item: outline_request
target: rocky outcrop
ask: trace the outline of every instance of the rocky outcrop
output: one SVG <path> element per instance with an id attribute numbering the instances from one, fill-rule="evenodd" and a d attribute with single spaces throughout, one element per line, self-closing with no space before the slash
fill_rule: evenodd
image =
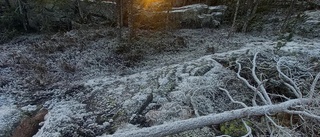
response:
<path id="1" fill-rule="evenodd" d="M 218 27 L 222 21 L 223 19 L 224 14 L 227 8 L 227 7 L 223 5 L 217 6 L 208 6 L 204 4 L 193 4 L 195 5 L 191 5 L 175 8 L 173 8 L 171 12 L 170 10 L 171 18 L 178 22 L 183 28 L 193 28 L 208 27 L 212 28 L 213 27 Z"/>
<path id="2" fill-rule="evenodd" d="M 27 4 L 25 11 L 28 20 L 28 24 L 30 28 L 38 31 L 50 31 L 65 30 L 69 30 L 72 28 L 71 23 L 72 20 L 76 19 L 77 15 L 75 13 L 75 2 L 71 1 L 47 1 L 42 3 L 34 1 L 29 1 Z"/>
<path id="3" fill-rule="evenodd" d="M 114 14 L 115 3 L 107 1 L 82 1 L 68 0 L 66 1 L 60 0 L 56 1 L 46 1 L 42 2 L 36 1 L 30 1 L 23 3 L 22 8 L 23 6 L 22 13 L 26 21 L 25 21 L 28 26 L 28 29 L 40 31 L 55 31 L 62 30 L 64 31 L 76 28 L 81 24 L 102 25 L 100 24 L 106 25 L 115 24 L 115 12 Z M 18 5 L 14 3 L 11 3 L 11 6 L 18 8 Z M 78 24 L 78 26 L 75 25 Z"/>
<path id="4" fill-rule="evenodd" d="M 41 128 L 34 137 L 52 136 L 50 137 L 67 136 L 91 137 L 101 135 L 104 133 L 110 134 L 116 131 L 121 132 L 116 129 L 124 129 L 129 121 L 136 126 L 149 126 L 158 125 L 163 123 L 186 119 L 194 117 L 194 113 L 199 116 L 231 110 L 235 107 L 223 92 L 219 91 L 218 87 L 225 86 L 223 82 L 231 79 L 235 79 L 234 73 L 230 70 L 224 68 L 223 66 L 213 59 L 213 56 L 206 56 L 196 60 L 168 66 L 151 71 L 147 71 L 125 76 L 110 76 L 92 79 L 84 83 L 79 90 L 63 95 L 61 99 L 52 100 L 47 102 L 49 111 Z M 239 88 L 240 81 L 235 80 L 227 86 L 232 87 L 237 87 L 238 91 L 230 91 L 236 99 L 241 97 L 240 94 L 247 92 L 246 88 Z M 201 135 L 208 134 L 211 130 L 199 129 L 184 134 L 188 135 L 192 134 Z"/>
<path id="5" fill-rule="evenodd" d="M 53 103 L 49 108 L 49 112 L 45 118 L 45 122 L 43 123 L 43 127 L 33 136 L 36 137 L 59 137 L 63 136 L 90 137 L 94 137 L 98 134 L 102 134 L 101 132 L 105 130 L 109 125 L 108 121 L 99 125 L 95 123 L 94 118 L 91 117 L 93 113 L 88 113 L 85 109 L 86 105 L 80 103 L 76 101 L 62 101 L 57 103 Z"/>
<path id="6" fill-rule="evenodd" d="M 304 12 L 302 22 L 298 24 L 298 26 L 296 30 L 295 28 L 296 33 L 304 36 L 315 37 L 320 37 L 320 10 L 316 10 L 314 11 L 306 11 Z"/>
<path id="7" fill-rule="evenodd" d="M 194 5 L 190 5 L 181 7 L 174 7 L 169 11 L 165 11 L 161 10 L 156 12 L 151 10 L 151 11 L 145 10 L 147 11 L 142 11 L 136 16 L 139 26 L 150 28 L 156 28 L 165 26 L 168 22 L 171 27 L 182 28 L 213 28 L 217 27 L 222 23 L 223 19 L 223 17 L 227 8 L 228 7 L 223 5 L 217 6 L 210 6 L 203 4 L 192 4 Z M 169 20 L 165 20 L 168 18 L 169 16 Z"/>
<path id="8" fill-rule="evenodd" d="M 195 5 L 191 5 L 172 9 L 171 14 L 173 19 L 179 22 L 182 28 L 189 28 L 212 27 L 218 27 L 222 21 L 224 13 L 227 8 L 226 6 L 208 6 L 204 4 L 193 4 Z"/>
<path id="9" fill-rule="evenodd" d="M 105 24 L 103 25 L 110 24 L 108 25 L 115 23 L 116 21 L 116 13 L 114 13 L 115 11 L 116 3 L 109 1 L 100 1 L 102 2 L 83 3 L 82 6 L 83 10 L 87 16 L 88 20 L 92 23 L 97 24 Z"/>
<path id="10" fill-rule="evenodd" d="M 219 113 L 240 107 L 230 101 L 226 94 L 218 88 L 223 87 L 227 88 L 234 99 L 251 104 L 251 99 L 247 96 L 253 96 L 253 93 L 235 76 L 235 72 L 225 67 L 220 62 L 224 60 L 229 63 L 241 56 L 250 57 L 252 53 L 263 50 L 268 52 L 263 53 L 261 58 L 270 57 L 267 53 L 271 53 L 273 42 L 258 42 L 256 43 L 251 43 L 245 48 L 228 52 L 205 56 L 195 60 L 180 63 L 159 68 L 154 70 L 144 71 L 130 75 L 120 76 L 109 75 L 102 77 L 91 79 L 72 86 L 68 91 L 56 91 L 54 99 L 47 101 L 44 106 L 48 106 L 48 112 L 41 128 L 34 137 L 41 137 L 46 136 L 55 137 L 66 136 L 89 137 L 99 136 L 105 133 L 110 135 L 111 133 L 137 129 L 138 126 L 152 126 L 175 121 L 187 119 L 194 117 Z M 286 55 L 291 56 L 298 51 L 303 56 L 307 55 L 314 57 L 319 57 L 319 46 L 311 42 L 303 44 L 307 46 L 301 47 L 297 43 L 291 42 L 279 50 Z M 5 135 L 2 127 L 8 127 L 8 122 L 1 125 L 1 121 L 9 119 L 10 122 L 13 123 L 14 114 L 18 114 L 16 109 L 9 109 L 6 107 L 0 107 L 0 135 L 7 136 L 10 130 L 6 130 Z M 189 136 L 197 136 L 204 137 L 209 134 L 213 136 L 213 132 L 211 128 L 201 128 L 181 133 L 177 135 L 182 137 Z M 39 117 L 35 117 L 36 120 L 43 120 L 44 112 Z M 135 118 L 134 122 L 127 124 Z"/>
<path id="11" fill-rule="evenodd" d="M 116 3 L 109 1 L 81 1 L 71 0 L 65 1 L 59 0 L 57 1 L 46 1 L 42 2 L 36 1 L 30 1 L 22 3 L 21 7 L 23 7 L 21 10 L 22 16 L 21 20 L 25 25 L 27 30 L 46 31 L 58 31 L 60 30 L 65 31 L 85 26 L 84 24 L 92 26 L 95 25 L 109 25 L 111 26 L 116 24 L 116 12 L 115 14 Z M 187 28 L 194 28 L 207 27 L 211 28 L 219 26 L 223 19 L 224 13 L 227 8 L 226 6 L 210 6 L 203 4 L 195 4 L 181 7 L 173 7 L 169 13 L 169 16 L 173 23 L 178 24 L 178 27 Z M 154 25 L 158 23 L 163 26 L 166 25 L 165 22 L 167 18 L 167 11 L 162 11 L 165 10 L 163 3 L 154 3 L 153 6 L 158 7 L 150 11 L 145 11 L 141 10 L 136 14 L 137 18 L 135 22 L 142 24 L 152 24 L 153 26 L 148 28 L 155 28 Z M 9 3 L 14 7 L 19 8 L 19 5 L 13 3 Z M 128 8 L 124 7 L 125 11 Z M 122 13 L 127 14 L 127 11 Z M 126 18 L 123 19 L 126 23 Z M 139 9 L 139 6 L 135 7 Z M 124 15 L 125 18 L 128 15 Z M 159 9 L 161 10 L 154 10 Z"/>
<path id="12" fill-rule="evenodd" d="M 307 2 L 320 6 L 320 0 L 307 0 Z"/>

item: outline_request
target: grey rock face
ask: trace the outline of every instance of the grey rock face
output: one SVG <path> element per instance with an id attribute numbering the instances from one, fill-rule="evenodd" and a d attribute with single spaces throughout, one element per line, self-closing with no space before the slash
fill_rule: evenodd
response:
<path id="1" fill-rule="evenodd" d="M 116 5 L 116 3 L 110 2 L 106 1 L 108 2 L 97 2 L 90 4 L 85 4 L 83 5 L 84 11 L 88 12 L 87 14 L 91 15 L 90 16 L 91 21 L 94 23 L 101 23 L 110 24 L 116 22 L 116 14 L 114 13 Z"/>
<path id="2" fill-rule="evenodd" d="M 315 10 L 317 11 L 305 11 L 304 14 L 304 18 L 302 22 L 297 28 L 297 33 L 304 36 L 316 37 L 320 37 L 320 10 Z"/>
<path id="3" fill-rule="evenodd" d="M 75 24 L 86 24 L 90 23 L 95 24 L 112 24 L 116 21 L 115 16 L 115 3 L 102 1 L 97 2 L 91 1 L 93 2 L 87 1 L 79 1 L 79 2 L 71 0 L 72 1 L 47 1 L 40 4 L 36 2 L 31 2 L 33 1 L 28 2 L 28 6 L 26 7 L 26 11 L 28 19 L 28 25 L 33 29 L 40 31 L 46 31 L 69 30 L 75 28 Z"/>
<path id="4" fill-rule="evenodd" d="M 208 27 L 210 28 L 219 26 L 223 18 L 224 12 L 226 11 L 227 7 L 223 5 L 217 6 L 208 6 L 204 4 L 193 4 L 195 5 L 191 5 L 175 8 L 174 7 L 170 13 L 172 18 L 180 23 L 181 27 L 186 28 L 191 28 Z"/>
<path id="5" fill-rule="evenodd" d="M 316 5 L 320 6 L 320 0 L 309 0 L 307 1 Z"/>
<path id="6" fill-rule="evenodd" d="M 223 19 L 227 6 L 223 5 L 215 6 L 209 6 L 205 4 L 192 4 L 194 5 L 189 5 L 181 7 L 174 7 L 168 11 L 161 10 L 156 12 L 152 10 L 147 10 L 139 13 L 139 17 L 143 19 L 142 24 L 147 23 L 147 24 L 151 24 L 155 22 L 157 22 L 157 20 L 162 20 L 167 17 L 169 17 L 169 23 L 175 24 L 173 26 L 180 28 L 213 28 L 218 27 L 221 23 Z M 160 3 L 157 7 L 161 7 Z M 162 23 L 163 26 L 166 23 Z M 157 18 L 162 17 L 159 19 Z"/>

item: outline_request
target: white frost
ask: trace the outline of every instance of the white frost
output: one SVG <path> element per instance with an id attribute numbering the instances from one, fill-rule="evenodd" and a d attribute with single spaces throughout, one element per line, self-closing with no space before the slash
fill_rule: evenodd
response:
<path id="1" fill-rule="evenodd" d="M 51 105 L 51 110 L 49 110 L 49 112 L 45 117 L 45 121 L 43 126 L 36 135 L 32 136 L 35 137 L 58 137 L 62 136 L 61 133 L 72 132 L 79 127 L 75 122 L 76 119 L 83 121 L 84 116 L 86 115 L 85 106 L 84 104 L 81 104 L 75 101 L 64 101 Z"/>
<path id="2" fill-rule="evenodd" d="M 9 136 L 15 124 L 19 122 L 21 117 L 21 112 L 15 107 L 17 106 L 1 106 L 0 109 L 0 137 Z"/>

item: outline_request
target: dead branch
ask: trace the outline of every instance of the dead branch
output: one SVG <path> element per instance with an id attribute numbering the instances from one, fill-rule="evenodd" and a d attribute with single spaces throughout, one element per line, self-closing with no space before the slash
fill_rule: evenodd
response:
<path id="1" fill-rule="evenodd" d="M 240 0 L 237 0 L 235 13 L 234 14 L 233 22 L 231 28 L 230 33 L 229 31 L 228 38 L 229 38 L 235 30 L 236 22 L 237 17 L 240 4 Z"/>
<path id="2" fill-rule="evenodd" d="M 258 78 L 255 71 L 257 65 L 256 61 L 258 53 L 255 53 L 252 63 L 253 65 L 251 70 L 254 81 L 258 84 L 258 88 L 253 86 L 244 78 L 240 75 L 241 69 L 241 65 L 237 59 L 236 63 L 240 66 L 238 68 L 237 77 L 243 81 L 254 93 L 253 102 L 253 106 L 250 107 L 243 102 L 237 101 L 234 100 L 229 93 L 229 91 L 223 88 L 219 88 L 220 90 L 225 91 L 230 100 L 234 103 L 242 105 L 245 108 L 228 111 L 222 113 L 214 114 L 210 114 L 206 116 L 201 116 L 194 118 L 174 122 L 136 130 L 122 133 L 116 133 L 112 135 L 104 135 L 100 137 L 150 137 L 148 136 L 156 137 L 160 137 L 179 133 L 185 131 L 203 127 L 205 126 L 214 125 L 241 118 L 253 116 L 258 116 L 265 115 L 268 121 L 274 125 L 272 129 L 268 123 L 267 124 L 268 128 L 271 134 L 271 135 L 275 132 L 273 128 L 274 127 L 278 130 L 287 134 L 290 135 L 287 131 L 283 130 L 283 128 L 274 121 L 270 116 L 271 114 L 282 113 L 297 114 L 300 116 L 305 116 L 320 121 L 320 116 L 313 114 L 309 111 L 305 110 L 311 104 L 315 102 L 319 101 L 320 98 L 313 96 L 316 84 L 320 77 L 320 73 L 319 72 L 313 81 L 309 93 L 309 97 L 303 97 L 299 89 L 293 80 L 291 79 L 282 72 L 280 67 L 281 59 L 277 62 L 277 70 L 279 73 L 279 77 L 285 78 L 283 79 L 290 82 L 286 84 L 296 95 L 298 99 L 293 99 L 285 98 L 288 99 L 284 102 L 276 104 L 272 103 L 269 95 L 266 90 L 264 86 L 263 81 Z M 255 102 L 256 102 L 256 96 L 257 94 L 264 103 L 262 106 L 258 106 Z M 244 121 L 244 124 L 248 132 L 245 136 L 251 136 L 251 129 Z M 227 134 L 222 136 L 228 136 Z"/>
<path id="3" fill-rule="evenodd" d="M 277 63 L 276 67 L 279 74 L 279 77 L 284 78 L 284 80 L 289 82 L 290 83 L 285 83 L 285 85 L 291 89 L 296 96 L 296 97 L 301 98 L 302 98 L 302 94 L 300 90 L 293 80 L 287 76 L 282 72 L 280 66 L 281 68 L 281 62 L 283 61 L 280 57 L 280 59 Z"/>
<path id="4" fill-rule="evenodd" d="M 320 71 L 316 76 L 310 88 L 310 92 L 309 97 L 312 98 L 314 94 L 316 85 L 318 80 L 319 80 L 320 76 Z"/>
<path id="5" fill-rule="evenodd" d="M 168 135 L 175 134 L 185 131 L 203 127 L 206 126 L 218 124 L 237 119 L 250 116 L 259 116 L 267 114 L 278 113 L 286 111 L 290 107 L 298 105 L 305 105 L 311 103 L 317 99 L 310 99 L 302 98 L 300 99 L 295 99 L 284 102 L 279 104 L 259 106 L 249 107 L 244 108 L 235 110 L 227 111 L 222 113 L 216 114 L 212 114 L 195 118 L 179 121 L 174 122 L 160 125 L 141 129 L 122 133 L 116 133 L 112 135 L 106 135 L 100 137 L 151 137 L 149 136 L 156 137 L 160 137 Z"/>
<path id="6" fill-rule="evenodd" d="M 260 0 L 254 0 L 253 4 L 254 4 L 253 10 L 252 7 L 248 9 L 247 19 L 246 19 L 242 28 L 242 32 L 244 33 L 247 32 L 247 28 L 249 24 L 249 22 L 257 15 L 255 15 L 258 8 L 258 6 L 260 2 Z"/>

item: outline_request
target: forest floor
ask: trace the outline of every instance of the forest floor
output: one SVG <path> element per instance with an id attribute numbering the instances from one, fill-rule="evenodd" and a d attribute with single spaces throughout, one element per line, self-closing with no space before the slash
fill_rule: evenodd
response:
<path id="1" fill-rule="evenodd" d="M 107 95 L 102 92 L 96 91 L 100 86 L 102 89 L 114 86 L 118 87 L 117 80 L 121 82 L 125 79 L 139 79 L 148 83 L 151 75 L 166 75 L 159 72 L 175 66 L 195 63 L 199 60 L 203 59 L 212 63 L 211 58 L 221 63 L 226 68 L 222 72 L 227 72 L 235 68 L 228 60 L 248 54 L 246 57 L 251 57 L 252 53 L 256 51 L 276 52 L 283 51 L 276 56 L 296 56 L 301 61 L 305 60 L 313 72 L 320 71 L 315 67 L 319 67 L 320 51 L 320 38 L 306 38 L 299 36 L 294 36 L 288 41 L 279 40 L 279 36 L 272 34 L 268 35 L 256 33 L 236 33 L 228 38 L 229 29 L 223 27 L 218 29 L 186 29 L 176 30 L 169 32 L 141 32 L 134 44 L 128 46 L 138 46 L 136 47 L 130 47 L 126 46 L 117 48 L 116 31 L 112 28 L 105 28 L 81 30 L 74 30 L 53 34 L 32 34 L 15 38 L 11 42 L 0 45 L 0 132 L 0 136 L 8 134 L 1 127 L 7 125 L 14 127 L 24 114 L 22 112 L 32 112 L 39 108 L 47 108 L 53 117 L 76 115 L 78 117 L 88 117 L 96 121 L 106 107 L 96 102 L 89 102 L 93 99 L 104 99 L 95 97 L 98 96 Z M 107 120 L 102 120 L 104 124 L 97 124 L 93 127 L 84 124 L 79 127 L 87 127 L 88 131 L 80 131 L 88 137 L 89 131 L 92 136 L 101 135 L 109 125 L 111 117 L 104 114 Z M 106 104 L 118 104 L 122 99 L 126 99 L 136 96 L 137 92 L 133 93 L 113 96 L 115 98 L 122 98 L 114 102 L 110 102 L 112 99 L 100 100 Z M 46 127 L 49 133 L 50 124 L 44 122 L 44 127 L 36 136 L 48 135 Z M 156 94 L 153 98 L 161 99 L 160 95 Z M 175 88 L 182 86 L 176 83 Z M 83 107 L 84 104 L 92 107 Z M 12 121 L 7 121 L 8 116 Z M 62 129 L 59 134 L 64 134 Z M 81 99 L 87 100 L 81 103 Z M 162 101 L 155 101 L 156 104 Z M 130 114 L 131 110 L 125 113 Z M 284 44 L 279 46 L 279 42 Z M 161 82 L 159 79 L 160 86 L 161 89 Z M 109 82 L 114 84 L 105 84 Z M 133 82 L 129 84 L 135 85 Z M 98 129 L 103 131 L 95 131 Z"/>

